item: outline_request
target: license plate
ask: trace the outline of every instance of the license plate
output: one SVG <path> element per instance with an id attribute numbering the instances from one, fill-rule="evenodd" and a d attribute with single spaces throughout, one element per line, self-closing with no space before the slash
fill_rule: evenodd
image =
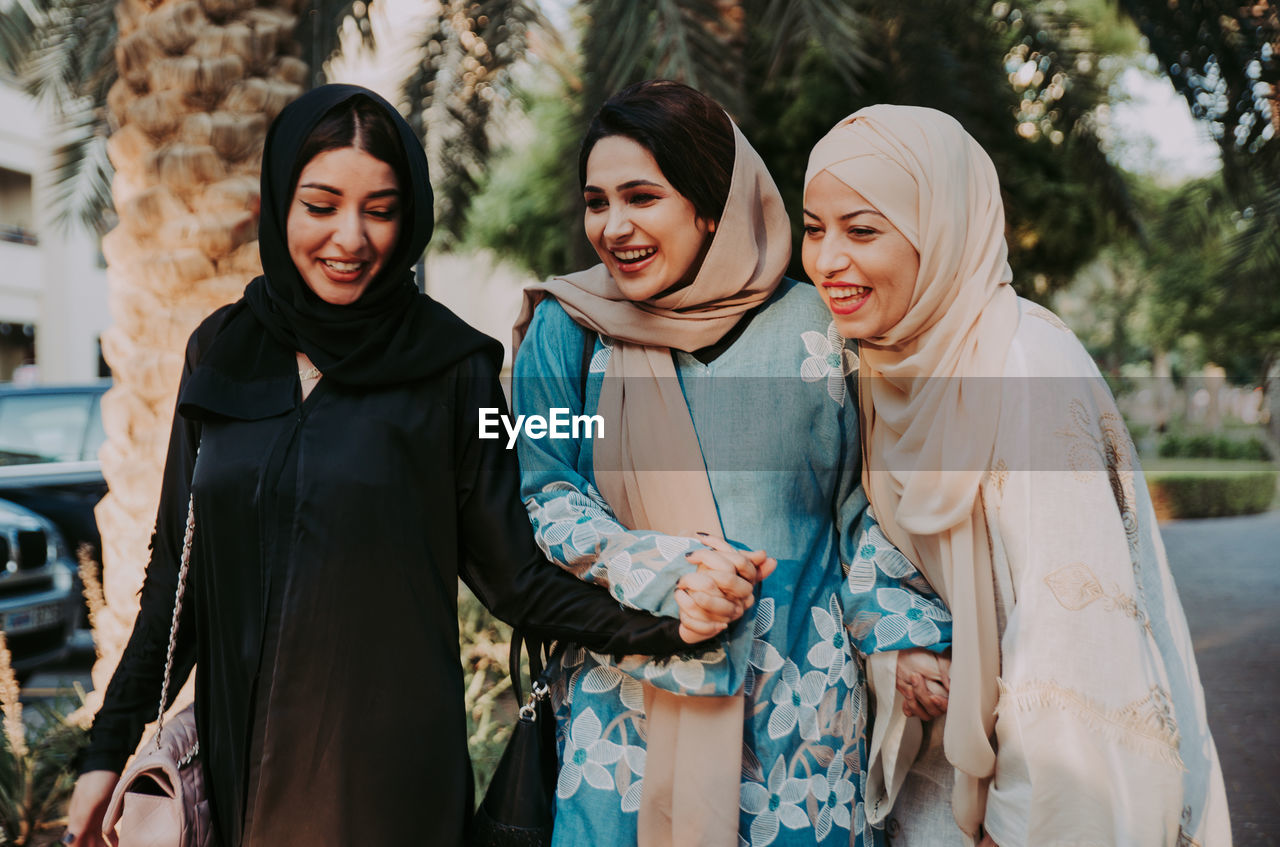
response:
<path id="1" fill-rule="evenodd" d="M 0 627 L 6 634 L 14 634 L 41 628 L 59 623 L 62 619 L 62 614 L 60 608 L 57 604 L 48 604 L 10 613 L 0 616 Z"/>

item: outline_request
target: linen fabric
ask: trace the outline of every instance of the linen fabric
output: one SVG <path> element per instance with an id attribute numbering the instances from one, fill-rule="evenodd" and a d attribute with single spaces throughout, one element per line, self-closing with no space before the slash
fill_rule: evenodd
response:
<path id="1" fill-rule="evenodd" d="M 1080 637 L 1095 649 L 1075 675 L 1068 674 L 1061 653 L 1077 634 L 1078 620 L 1018 617 L 1018 607 L 1065 563 L 1054 559 L 1091 547 L 1069 533 L 1051 532 L 1025 514 L 1014 527 L 983 485 L 999 467 L 999 452 L 1022 433 L 1054 433 L 1075 419 L 1057 403 L 1026 404 L 1008 378 L 1027 319 L 1012 289 L 998 180 L 988 156 L 954 119 L 931 108 L 873 105 L 846 118 L 813 148 L 805 183 L 825 170 L 865 197 L 910 240 L 921 259 L 907 314 L 882 337 L 860 340 L 859 398 L 864 429 L 864 481 L 874 512 L 891 541 L 914 560 L 953 612 L 954 649 L 943 748 L 957 772 L 951 801 L 956 822 L 971 837 L 984 825 L 1002 846 L 1050 843 L 1172 843 L 1183 824 L 1167 815 L 1173 805 L 1186 814 L 1185 832 L 1220 831 L 1218 796 L 1221 779 L 1203 715 L 1203 701 L 1178 604 L 1152 517 L 1141 509 L 1141 496 L 1087 497 L 1066 490 L 1044 500 L 1042 480 L 1035 508 L 1049 514 L 1092 515 L 1085 534 L 1118 529 L 1088 565 L 1135 589 L 1125 595 L 1141 615 L 1104 618 L 1090 628 L 1133 650 L 1111 650 Z M 1062 751 L 1099 749 L 1094 727 L 1121 713 L 1147 714 L 1147 695 L 1174 705 L 1153 718 L 1174 721 L 1185 740 L 1180 755 L 1198 746 L 1202 754 L 1185 782 L 1170 778 L 1168 755 L 1120 761 L 1102 751 L 1089 767 L 1064 762 Z M 873 745 L 869 807 L 878 818 L 887 813 L 920 737 L 891 705 L 883 703 Z M 1086 380 L 1097 372 L 1072 336 L 1061 355 L 1072 364 L 1064 371 L 1039 357 L 1024 375 L 1032 381 L 1057 374 Z M 1013 531 L 1025 534 L 1031 524 L 1061 543 L 1023 558 L 1002 558 L 999 550 Z M 1053 735 L 1010 737 L 1023 712 L 1055 715 Z M 1057 813 L 1106 789 L 1125 799 L 1108 806 L 1113 815 Z M 1085 398 L 1096 427 L 1113 414 L 1114 404 L 1105 392 Z M 1025 472 L 1034 458 L 1056 468 L 1048 447 L 1005 467 Z M 1150 557 L 1143 562 L 1125 538 L 1146 532 Z M 1162 608 L 1164 629 L 1131 627 L 1136 617 L 1151 621 L 1156 605 Z M 1104 836 L 1085 837 L 1083 817 L 1093 817 Z M 896 698 L 890 684 L 880 684 L 876 695 L 889 702 Z M 1028 687 L 1011 695 L 1015 667 Z M 889 681 L 872 657 L 870 675 Z M 1135 475 L 1131 466 L 1108 468 L 1108 473 Z"/>
<path id="2" fill-rule="evenodd" d="M 625 527 L 680 533 L 696 528 L 723 535 L 693 424 L 679 386 L 670 350 L 691 351 L 710 346 L 730 332 L 746 312 L 763 303 L 776 290 L 790 257 L 790 229 L 781 196 L 758 154 L 734 124 L 735 158 L 729 193 L 706 256 L 692 283 L 652 301 L 632 302 L 624 297 L 604 265 L 526 288 L 523 307 L 513 333 L 517 353 L 538 302 L 550 293 L 581 326 L 614 339 L 600 411 L 621 430 L 596 457 L 597 481 L 603 496 Z M 743 712 L 737 691 L 716 699 L 688 700 L 650 686 L 645 695 L 649 713 L 648 779 L 640 813 L 640 844 L 736 845 L 736 802 L 740 771 L 738 756 Z"/>
<path id="3" fill-rule="evenodd" d="M 188 345 L 139 617 L 97 717 L 81 770 L 121 770 L 159 698 L 188 495 L 194 491 L 196 527 L 188 596 L 178 634 L 172 691 L 196 668 L 195 715 L 218 845 L 266 847 L 416 843 L 422 840 L 421 820 L 403 811 L 430 802 L 432 843 L 461 846 L 473 806 L 458 646 L 457 582 L 460 577 L 492 612 L 538 638 L 570 638 L 608 651 L 665 654 L 682 647 L 676 622 L 621 609 L 609 596 L 550 566 L 534 544 L 520 500 L 515 455 L 496 441 L 478 439 L 480 408 L 506 410 L 498 378 L 500 346 L 418 293 L 411 306 L 430 345 L 460 343 L 433 353 L 423 373 L 410 379 L 394 334 L 356 357 L 332 359 L 343 380 L 325 375 L 303 401 L 297 374 L 293 333 L 286 345 L 247 298 L 213 313 L 195 332 Z M 406 190 L 418 210 L 430 210 L 425 169 Z M 264 249 L 284 249 L 266 227 Z M 314 94 L 318 112 L 332 92 L 319 88 Z M 295 328 L 284 308 L 269 319 Z M 282 161 L 268 156 L 264 181 Z"/>
<path id="4" fill-rule="evenodd" d="M 856 404 L 848 397 L 846 381 L 855 362 L 812 286 L 785 279 L 737 338 L 714 358 L 675 351 L 676 380 L 700 442 L 724 537 L 737 547 L 769 550 L 779 568 L 757 588 L 757 604 L 720 636 L 714 649 L 685 653 L 667 662 L 572 648 L 554 690 L 564 753 L 556 800 L 555 845 L 629 845 L 637 843 L 639 799 L 649 792 L 653 748 L 644 690 L 659 687 L 693 701 L 741 692 L 745 714 L 732 747 L 716 751 L 739 767 L 737 799 L 728 808 L 741 844 L 777 847 L 873 847 L 884 842 L 863 805 L 870 710 L 858 654 L 922 645 L 940 651 L 949 645 L 949 614 L 909 562 L 865 519 L 858 458 Z M 539 544 L 552 559 L 583 579 L 607 587 L 620 603 L 666 616 L 678 613 L 672 591 L 681 577 L 697 569 L 683 554 L 702 548 L 692 519 L 681 534 L 629 527 L 620 521 L 597 486 L 597 449 L 614 436 L 613 420 L 605 418 L 602 438 L 519 440 L 523 495 Z M 614 342 L 577 324 L 553 297 L 540 303 L 513 370 L 514 411 L 545 416 L 554 407 L 585 415 L 599 414 Z M 583 360 L 590 361 L 585 381 L 578 374 Z M 843 563 L 857 579 L 843 580 Z"/>

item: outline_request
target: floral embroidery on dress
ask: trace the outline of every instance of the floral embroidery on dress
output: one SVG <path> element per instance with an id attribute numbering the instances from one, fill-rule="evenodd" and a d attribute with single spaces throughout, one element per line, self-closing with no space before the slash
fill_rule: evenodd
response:
<path id="1" fill-rule="evenodd" d="M 744 692 L 748 697 L 754 693 L 757 672 L 767 675 L 776 672 L 783 667 L 784 659 L 776 647 L 767 640 L 774 621 L 775 598 L 768 597 L 761 600 L 757 606 L 753 626 L 753 638 L 744 688 Z"/>
<path id="2" fill-rule="evenodd" d="M 854 798 L 853 787 L 845 776 L 845 763 L 842 757 L 835 757 L 828 766 L 825 774 L 815 774 L 810 779 L 810 791 L 818 801 L 820 810 L 815 825 L 815 830 L 819 839 L 825 838 L 834 825 L 847 830 L 851 828 L 852 821 L 849 808 Z"/>
<path id="3" fill-rule="evenodd" d="M 608 363 L 611 356 L 613 345 L 613 340 L 606 336 L 600 335 L 599 338 L 601 344 L 601 348 L 595 351 L 589 364 L 588 369 L 589 374 L 597 373 L 602 374 L 606 372 Z"/>
<path id="4" fill-rule="evenodd" d="M 800 806 L 810 793 L 809 781 L 788 776 L 786 763 L 780 754 L 771 768 L 766 785 L 756 782 L 744 782 L 740 797 L 740 808 L 745 812 L 755 816 L 750 827 L 750 846 L 755 847 L 767 847 L 775 841 L 781 825 L 793 830 L 804 829 L 810 827 L 810 818 Z"/>
<path id="5" fill-rule="evenodd" d="M 1116 585 L 1111 594 L 1107 593 L 1096 574 L 1084 563 L 1073 563 L 1052 571 L 1043 579 L 1060 605 L 1071 611 L 1079 611 L 1099 600 L 1104 600 L 1107 609 L 1121 612 L 1137 621 L 1148 632 L 1152 631 L 1149 619 L 1133 597 L 1124 593 Z"/>
<path id="6" fill-rule="evenodd" d="M 805 331 L 800 336 L 809 355 L 801 364 L 800 373 L 803 380 L 807 382 L 826 380 L 828 393 L 835 402 L 842 403 L 846 395 L 845 378 L 858 368 L 858 358 L 855 352 L 847 347 L 845 340 L 832 320 L 825 336 L 815 331 Z"/>

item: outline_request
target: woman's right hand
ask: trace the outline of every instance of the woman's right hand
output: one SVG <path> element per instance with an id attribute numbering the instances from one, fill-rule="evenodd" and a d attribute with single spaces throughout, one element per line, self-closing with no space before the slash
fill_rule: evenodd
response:
<path id="1" fill-rule="evenodd" d="M 94 770 L 82 774 L 77 780 L 69 805 L 67 834 L 62 842 L 77 847 L 105 847 L 106 843 L 101 833 L 103 821 L 112 793 L 120 777 L 116 772 L 105 770 Z M 65 840 L 69 835 L 73 840 Z"/>
<path id="2" fill-rule="evenodd" d="M 681 635 L 687 643 L 696 643 L 719 634 L 733 621 L 741 617 L 754 603 L 754 587 L 776 569 L 776 561 L 764 551 L 740 551 L 721 539 L 699 534 L 706 548 L 688 553 L 687 558 L 699 566 L 698 571 L 687 575 L 678 582 L 675 598 L 681 612 Z"/>

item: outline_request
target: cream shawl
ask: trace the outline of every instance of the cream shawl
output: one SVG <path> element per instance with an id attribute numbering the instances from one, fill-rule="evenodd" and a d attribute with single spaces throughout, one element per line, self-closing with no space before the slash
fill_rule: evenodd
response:
<path id="1" fill-rule="evenodd" d="M 952 610 L 954 619 L 950 700 L 944 744 L 949 760 L 959 769 L 952 805 L 961 827 L 975 833 L 983 818 L 987 782 L 994 772 L 995 756 L 991 742 L 998 691 L 999 650 L 990 553 L 978 488 L 990 464 L 999 414 L 998 380 L 981 379 L 1000 376 L 1019 320 L 1004 236 L 1004 215 L 995 168 L 981 147 L 949 116 L 931 109 L 882 105 L 863 109 L 838 124 L 812 151 L 804 184 L 825 170 L 859 192 L 903 233 L 922 258 L 907 315 L 883 337 L 860 341 L 859 397 L 866 458 L 863 474 L 867 494 L 889 539 L 913 560 Z"/>
<path id="2" fill-rule="evenodd" d="M 691 418 L 677 378 L 671 348 L 691 352 L 719 341 L 746 312 L 767 300 L 779 284 L 790 257 L 790 230 L 782 199 L 761 158 L 734 125 L 735 159 L 729 194 L 710 246 L 693 284 L 654 300 L 635 303 L 625 298 L 603 265 L 528 287 L 514 332 L 517 349 L 539 301 L 548 294 L 556 298 L 575 322 L 614 341 L 597 410 L 620 436 L 599 442 L 594 459 L 597 484 L 619 521 L 627 527 L 684 535 L 700 528 L 720 534 L 720 520 Z M 737 847 L 744 706 L 742 697 L 683 697 L 646 685 L 647 751 L 644 792 L 637 826 L 641 846 Z"/>
<path id="3" fill-rule="evenodd" d="M 864 482 L 873 508 L 889 539 L 913 560 L 950 607 L 954 618 L 951 698 L 942 736 L 945 753 L 957 770 L 951 805 L 958 826 L 972 838 L 983 824 L 1001 847 L 1047 844 L 1230 844 L 1225 795 L 1187 631 L 1140 470 L 1111 395 L 1081 344 L 1053 314 L 1013 295 L 998 181 L 990 159 L 956 121 L 936 110 L 876 105 L 841 121 L 813 150 L 805 184 L 824 169 L 863 195 L 909 239 L 922 259 L 907 314 L 885 337 L 861 340 L 859 387 L 864 435 Z M 867 812 L 879 820 L 891 805 L 915 742 L 897 708 L 879 712 L 873 734 Z M 876 669 L 874 655 L 869 663 L 877 691 L 893 689 L 892 670 Z"/>

